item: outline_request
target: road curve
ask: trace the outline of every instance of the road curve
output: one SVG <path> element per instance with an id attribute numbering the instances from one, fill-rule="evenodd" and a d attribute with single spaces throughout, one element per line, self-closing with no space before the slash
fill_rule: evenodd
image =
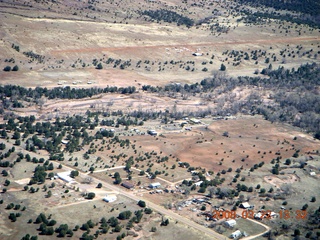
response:
<path id="1" fill-rule="evenodd" d="M 249 236 L 245 238 L 242 239 L 244 240 L 249 240 L 254 239 L 260 236 L 261 236 L 269 231 L 270 231 L 271 228 L 268 226 L 262 223 L 249 218 L 246 219 L 262 226 L 266 228 L 267 229 L 263 232 L 252 236 Z"/>

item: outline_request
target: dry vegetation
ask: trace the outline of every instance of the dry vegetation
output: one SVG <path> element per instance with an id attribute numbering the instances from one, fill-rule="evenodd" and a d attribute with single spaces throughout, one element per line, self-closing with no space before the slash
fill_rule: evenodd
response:
<path id="1" fill-rule="evenodd" d="M 289 12 L 275 4 L 275 9 L 257 4 L 252 1 L 176 1 L 140 0 L 38 1 L 2 0 L 0 6 L 0 167 L 2 175 L 0 185 L 0 239 L 60 239 L 64 237 L 75 239 L 223 239 L 238 229 L 252 237 L 269 239 L 298 238 L 316 239 L 320 236 L 319 221 L 320 134 L 319 77 L 319 25 L 313 11 Z M 275 218 L 250 221 L 237 216 L 237 225 L 231 229 L 225 228 L 223 219 L 212 222 L 211 215 L 213 209 L 234 210 L 241 216 L 243 210 L 238 207 L 243 201 L 254 205 L 255 214 L 261 209 L 270 210 L 278 214 Z M 70 170 L 75 182 L 69 183 L 57 178 L 57 174 Z M 290 211 L 291 219 L 281 219 L 279 213 L 285 209 Z M 297 221 L 294 214 L 301 210 L 306 210 L 306 217 Z M 102 200 L 107 195 L 115 195 L 117 200 L 108 204 Z M 120 185 L 126 181 L 135 185 L 130 191 Z M 150 188 L 150 183 L 161 183 L 160 192 Z M 142 199 L 146 203 L 145 207 L 138 206 L 137 202 Z M 7 87 L 15 84 L 24 88 Z"/>

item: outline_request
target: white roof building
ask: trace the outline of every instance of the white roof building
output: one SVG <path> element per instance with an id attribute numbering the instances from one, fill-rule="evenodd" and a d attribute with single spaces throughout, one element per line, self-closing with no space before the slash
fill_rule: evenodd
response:
<path id="1" fill-rule="evenodd" d="M 201 122 L 201 121 L 197 119 L 193 118 L 189 120 L 191 121 L 189 122 L 196 124 L 202 123 Z"/>
<path id="2" fill-rule="evenodd" d="M 245 203 L 241 203 L 240 206 L 242 208 L 243 208 L 247 209 L 251 207 L 251 205 L 247 202 L 243 202 Z"/>
<path id="3" fill-rule="evenodd" d="M 230 238 L 235 239 L 240 238 L 242 235 L 240 230 L 237 230 L 231 234 L 230 237 Z"/>
<path id="4" fill-rule="evenodd" d="M 57 173 L 57 176 L 64 181 L 68 183 L 76 182 L 75 181 L 74 179 L 70 177 L 71 171 L 66 171 L 68 172 L 63 172 Z"/>
<path id="5" fill-rule="evenodd" d="M 155 188 L 158 188 L 162 185 L 158 182 L 154 183 L 152 183 L 148 186 L 153 189 Z"/>
<path id="6" fill-rule="evenodd" d="M 108 202 L 113 202 L 117 200 L 117 199 L 116 195 L 106 195 L 103 199 L 103 201 Z"/>
<path id="7" fill-rule="evenodd" d="M 224 224 L 226 227 L 234 227 L 236 224 L 236 220 L 235 219 L 232 219 L 225 221 Z"/>
<path id="8" fill-rule="evenodd" d="M 271 211 L 270 216 L 274 218 L 275 217 L 277 216 L 277 213 L 273 212 L 272 213 Z"/>

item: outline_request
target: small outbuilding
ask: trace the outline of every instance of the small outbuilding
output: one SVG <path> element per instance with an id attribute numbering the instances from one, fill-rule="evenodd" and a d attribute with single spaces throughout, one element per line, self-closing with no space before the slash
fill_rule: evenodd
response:
<path id="1" fill-rule="evenodd" d="M 148 130 L 148 134 L 152 136 L 156 136 L 158 133 L 154 130 Z"/>
<path id="2" fill-rule="evenodd" d="M 190 123 L 196 124 L 200 124 L 202 122 L 198 119 L 192 118 L 191 120 L 190 118 Z"/>
<path id="3" fill-rule="evenodd" d="M 242 235 L 241 231 L 239 230 L 237 230 L 231 234 L 230 237 L 230 238 L 235 239 L 237 239 L 241 237 Z"/>
<path id="4" fill-rule="evenodd" d="M 106 195 L 103 199 L 103 201 L 108 202 L 113 202 L 117 200 L 117 199 L 116 195 Z"/>
<path id="5" fill-rule="evenodd" d="M 161 186 L 162 185 L 158 182 L 154 183 L 152 183 L 148 186 L 152 189 L 160 188 Z"/>
<path id="6" fill-rule="evenodd" d="M 247 202 L 243 202 L 245 203 L 241 203 L 239 207 L 245 209 L 250 209 L 251 207 L 251 205 Z"/>
<path id="7" fill-rule="evenodd" d="M 226 221 L 225 220 L 224 225 L 229 228 L 233 228 L 236 224 L 236 220 L 235 219 L 231 219 Z"/>

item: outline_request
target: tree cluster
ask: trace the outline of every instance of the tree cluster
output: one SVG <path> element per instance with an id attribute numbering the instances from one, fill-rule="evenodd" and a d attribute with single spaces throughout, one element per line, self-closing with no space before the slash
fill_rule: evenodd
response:
<path id="1" fill-rule="evenodd" d="M 194 25 L 194 21 L 188 17 L 183 16 L 173 11 L 162 9 L 158 10 L 146 10 L 141 12 L 142 15 L 146 15 L 153 19 L 157 21 L 162 21 L 171 23 L 173 22 L 177 24 L 178 26 L 181 25 L 185 25 L 188 27 L 190 27 Z"/>

